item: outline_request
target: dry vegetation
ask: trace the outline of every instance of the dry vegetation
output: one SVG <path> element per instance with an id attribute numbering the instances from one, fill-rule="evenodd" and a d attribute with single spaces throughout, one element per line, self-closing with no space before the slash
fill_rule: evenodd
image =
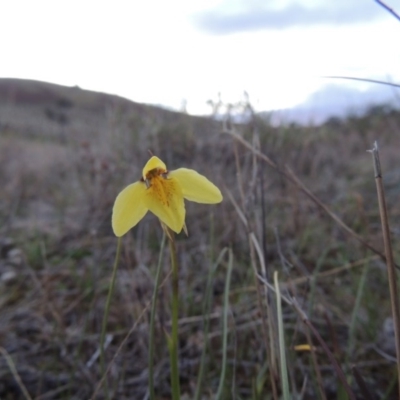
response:
<path id="1" fill-rule="evenodd" d="M 355 364 L 374 398 L 396 399 L 397 379 L 386 270 L 383 261 L 346 232 L 291 182 L 222 130 L 222 123 L 132 103 L 122 99 L 53 85 L 5 80 L 0 82 L 0 258 L 0 399 L 27 399 L 21 390 L 23 384 L 32 399 L 91 399 L 101 377 L 98 353 L 102 320 L 117 243 L 110 226 L 111 208 L 116 195 L 127 184 L 137 180 L 150 151 L 164 160 L 170 169 L 183 166 L 195 168 L 220 187 L 225 197 L 223 203 L 214 207 L 187 203 L 188 238 L 183 233 L 177 238 L 180 267 L 180 368 L 182 392 L 187 400 L 193 398 L 204 341 L 203 307 L 208 271 L 225 246 L 233 250 L 234 264 L 230 295 L 227 371 L 222 399 L 272 399 L 262 320 L 265 311 L 259 307 L 248 233 L 254 232 L 265 260 L 268 279 L 278 270 L 283 292 L 295 296 L 338 360 L 357 396 L 360 392 L 349 367 Z M 399 261 L 400 173 L 400 113 L 377 107 L 364 117 L 350 118 L 343 122 L 332 120 L 320 127 L 289 126 L 274 128 L 256 116 L 237 128 L 241 136 L 282 167 L 288 164 L 302 182 L 350 227 L 378 250 L 383 249 L 372 164 L 366 150 L 379 140 L 395 255 Z M 145 399 L 147 391 L 148 367 L 149 308 L 162 235 L 157 219 L 150 214 L 123 239 L 122 255 L 107 330 L 108 385 L 113 399 Z M 300 352 L 293 347 L 307 342 L 306 328 L 292 309 L 283 305 L 290 382 L 293 399 L 302 392 L 305 399 L 320 399 L 310 352 Z M 222 361 L 221 322 L 227 260 L 218 266 L 212 285 L 209 341 L 202 399 L 212 399 L 218 389 Z M 155 370 L 157 399 L 169 399 L 169 360 L 164 332 L 169 329 L 169 280 L 162 287 L 157 308 Z M 316 358 L 327 398 L 347 399 L 326 355 L 315 340 Z M 249 223 L 246 229 L 229 196 L 233 198 Z M 168 250 L 164 252 L 164 278 L 170 269 Z M 12 359 L 21 382 L 17 381 L 6 355 Z M 95 399 L 106 398 L 101 389 Z"/>

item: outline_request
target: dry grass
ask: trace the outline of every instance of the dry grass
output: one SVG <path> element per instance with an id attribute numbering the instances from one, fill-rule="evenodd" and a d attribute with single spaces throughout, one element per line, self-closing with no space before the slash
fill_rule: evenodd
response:
<path id="1" fill-rule="evenodd" d="M 344 232 L 294 185 L 222 131 L 220 123 L 116 101 L 98 100 L 98 106 L 85 94 L 85 102 L 73 97 L 67 111 L 55 101 L 60 95 L 44 98 L 33 106 L 5 101 L 0 104 L 0 344 L 12 359 L 21 380 L 33 399 L 90 399 L 101 377 L 98 353 L 102 318 L 116 246 L 110 225 L 111 207 L 120 188 L 137 179 L 150 151 L 162 158 L 170 169 L 182 166 L 193 167 L 216 183 L 226 196 L 223 204 L 214 207 L 187 203 L 187 224 L 190 236 L 179 235 L 181 305 L 180 314 L 180 364 L 182 392 L 189 398 L 193 397 L 204 339 L 202 310 L 208 270 L 224 246 L 233 248 L 234 264 L 231 287 L 226 381 L 223 399 L 263 399 L 272 396 L 260 310 L 253 273 L 248 233 L 228 195 L 230 190 L 261 247 L 269 279 L 278 269 L 283 292 L 295 295 L 349 377 L 354 363 L 375 398 L 381 398 L 394 385 L 387 398 L 396 399 L 396 371 L 393 359 L 394 343 L 390 326 L 390 304 L 384 263 L 356 240 Z M 400 214 L 399 113 L 374 111 L 369 116 L 319 127 L 272 127 L 257 118 L 238 128 L 242 136 L 279 165 L 288 165 L 309 189 L 359 235 L 379 250 L 383 250 L 371 157 L 365 152 L 378 139 L 396 262 L 400 253 L 398 225 Z M 115 399 L 144 399 L 147 391 L 147 365 L 149 308 L 162 233 L 155 216 L 149 215 L 123 239 L 122 254 L 108 326 L 109 342 L 106 353 L 109 386 Z M 311 354 L 294 350 L 292 346 L 307 343 L 307 333 L 292 309 L 283 306 L 291 389 L 299 392 L 307 376 L 303 398 L 319 398 Z M 209 354 L 207 360 L 203 398 L 212 398 L 218 390 L 222 356 L 222 309 L 226 272 L 226 266 L 217 269 L 213 283 Z M 156 323 L 155 387 L 158 399 L 169 399 L 169 363 L 164 330 L 170 324 L 170 291 L 168 283 L 161 290 Z M 327 398 L 344 398 L 330 362 L 316 343 L 316 357 Z M 0 360 L 0 398 L 5 399 L 26 399 L 5 357 Z M 49 107 L 67 114 L 69 123 L 56 122 L 45 112 Z M 369 266 L 355 319 L 353 314 L 362 273 Z M 169 270 L 169 257 L 165 254 L 164 278 Z M 358 393 L 356 382 L 350 378 L 351 387 Z"/>

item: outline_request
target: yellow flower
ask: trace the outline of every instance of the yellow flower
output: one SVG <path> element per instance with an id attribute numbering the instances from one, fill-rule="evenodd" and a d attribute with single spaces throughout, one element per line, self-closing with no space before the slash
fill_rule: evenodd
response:
<path id="1" fill-rule="evenodd" d="M 200 203 L 213 204 L 222 202 L 222 195 L 219 189 L 206 178 L 195 171 L 190 169 L 182 168 L 172 171 L 168 171 L 165 164 L 157 157 L 152 156 L 145 166 L 140 181 L 133 183 L 122 190 L 117 197 L 114 204 L 112 218 L 112 228 L 117 237 L 122 236 L 139 222 L 149 210 L 174 232 L 179 233 L 183 228 L 185 221 L 185 210 L 184 199 Z"/>

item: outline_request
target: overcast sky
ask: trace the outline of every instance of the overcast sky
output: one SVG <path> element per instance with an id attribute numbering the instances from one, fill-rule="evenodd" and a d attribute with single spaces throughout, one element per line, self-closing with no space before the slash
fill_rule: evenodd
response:
<path id="1" fill-rule="evenodd" d="M 257 111 L 286 108 L 320 102 L 328 95 L 326 102 L 342 104 L 350 101 L 349 91 L 354 94 L 355 103 L 362 100 L 370 90 L 382 97 L 393 98 L 393 89 L 358 82 L 326 80 L 323 75 L 344 75 L 400 82 L 400 23 L 373 0 L 229 0 L 109 1 L 93 0 L 45 1 L 2 1 L 0 31 L 0 77 L 28 78 L 116 94 L 140 102 L 158 104 L 178 110 L 186 100 L 188 113 L 203 114 L 209 112 L 206 102 L 221 93 L 223 101 L 232 102 L 239 100 L 246 89 Z M 400 12 L 399 1 L 387 0 L 387 4 Z M 340 95 L 340 86 L 346 90 Z"/>

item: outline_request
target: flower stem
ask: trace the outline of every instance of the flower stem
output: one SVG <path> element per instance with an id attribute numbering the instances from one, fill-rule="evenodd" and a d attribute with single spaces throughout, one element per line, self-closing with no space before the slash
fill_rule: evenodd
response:
<path id="1" fill-rule="evenodd" d="M 162 267 L 162 260 L 164 251 L 165 241 L 166 236 L 164 232 L 161 244 L 159 258 L 158 263 L 155 280 L 155 285 L 152 300 L 150 323 L 149 353 L 149 384 L 150 400 L 155 400 L 154 379 L 154 350 L 155 346 L 154 337 L 154 323 L 156 311 L 156 307 Z"/>
<path id="2" fill-rule="evenodd" d="M 178 361 L 178 322 L 179 300 L 179 287 L 178 266 L 176 249 L 174 233 L 170 230 L 168 235 L 171 258 L 172 274 L 172 307 L 171 311 L 172 317 L 172 325 L 171 336 L 169 339 L 169 343 L 171 376 L 172 398 L 174 400 L 180 400 L 180 394 L 179 372 Z"/>
<path id="3" fill-rule="evenodd" d="M 121 239 L 119 236 L 117 244 L 117 249 L 113 268 L 111 282 L 110 284 L 106 302 L 106 306 L 103 318 L 101 334 L 100 341 L 100 352 L 101 374 L 103 378 L 105 371 L 105 351 L 104 347 L 106 330 L 109 313 L 111 300 L 115 284 L 117 268 L 118 268 L 118 264 L 121 251 Z M 105 379 L 105 386 L 106 398 L 109 399 L 109 395 L 108 388 L 107 379 Z"/>

